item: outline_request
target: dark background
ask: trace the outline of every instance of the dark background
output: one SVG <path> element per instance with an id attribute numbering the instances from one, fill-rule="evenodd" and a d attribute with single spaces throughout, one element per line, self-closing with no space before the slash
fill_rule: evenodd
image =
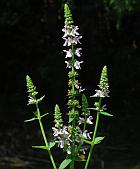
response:
<path id="1" fill-rule="evenodd" d="M 63 5 L 65 1 L 47 0 L 1 0 L 0 3 L 0 79 L 0 156 L 13 157 L 22 156 L 31 152 L 34 154 L 37 153 L 30 149 L 31 145 L 40 144 L 39 132 L 35 123 L 25 125 L 24 120 L 32 117 L 32 107 L 27 107 L 27 100 L 26 83 L 25 78 L 27 74 L 32 78 L 40 94 L 46 96 L 41 106 L 41 110 L 45 112 L 50 112 L 48 123 L 46 126 L 51 127 L 53 120 L 53 112 L 55 104 L 59 104 L 63 111 L 66 108 L 62 105 L 66 103 L 67 77 L 67 72 L 65 68 L 63 51 L 62 29 L 64 25 L 63 10 Z M 99 81 L 101 71 L 103 66 L 107 64 L 109 80 L 110 88 L 110 97 L 106 101 L 108 109 L 115 117 L 104 119 L 103 117 L 100 132 L 107 136 L 105 142 L 96 149 L 97 159 L 101 159 L 105 161 L 109 160 L 114 161 L 128 161 L 132 163 L 139 163 L 140 139 L 139 133 L 140 77 L 140 2 L 131 0 L 114 1 L 106 0 L 93 1 L 93 0 L 83 1 L 85 0 L 77 1 L 71 1 L 71 7 L 75 24 L 80 27 L 80 34 L 83 36 L 82 41 L 82 58 L 84 63 L 80 72 L 80 80 L 86 91 L 88 97 L 93 94 Z M 50 134 L 49 130 L 46 131 Z"/>

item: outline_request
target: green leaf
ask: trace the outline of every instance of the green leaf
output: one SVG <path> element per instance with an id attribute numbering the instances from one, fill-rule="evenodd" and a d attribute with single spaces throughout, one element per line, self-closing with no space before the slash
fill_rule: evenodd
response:
<path id="1" fill-rule="evenodd" d="M 69 115 L 69 122 L 67 123 L 71 123 L 74 119 L 74 117 L 70 117 Z"/>
<path id="2" fill-rule="evenodd" d="M 39 118 L 34 118 L 36 117 L 23 121 L 26 122 L 30 122 L 38 119 Z"/>
<path id="3" fill-rule="evenodd" d="M 66 159 L 60 164 L 59 169 L 63 169 L 67 167 L 65 166 L 67 166 L 71 163 L 72 159 Z"/>
<path id="4" fill-rule="evenodd" d="M 107 116 L 112 116 L 114 115 L 107 113 L 109 112 L 100 112 L 100 114 Z"/>
<path id="5" fill-rule="evenodd" d="M 44 146 L 32 146 L 32 148 L 42 149 L 47 150 L 48 150 L 48 147 Z"/>
<path id="6" fill-rule="evenodd" d="M 40 98 L 36 100 L 38 101 L 36 102 L 40 102 L 44 99 L 45 95 Z"/>
<path id="7" fill-rule="evenodd" d="M 49 143 L 49 148 L 50 148 L 54 147 L 56 143 L 55 140 L 51 140 Z"/>
<path id="8" fill-rule="evenodd" d="M 98 144 L 106 137 L 96 137 L 94 141 L 94 144 Z"/>
<path id="9" fill-rule="evenodd" d="M 46 113 L 42 115 L 41 114 L 41 118 L 49 114 L 50 113 Z"/>

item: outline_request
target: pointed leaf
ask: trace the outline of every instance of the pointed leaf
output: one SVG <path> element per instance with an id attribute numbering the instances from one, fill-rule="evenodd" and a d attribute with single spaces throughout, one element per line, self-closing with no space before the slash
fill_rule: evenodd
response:
<path id="1" fill-rule="evenodd" d="M 67 123 L 71 123 L 74 119 L 75 118 L 69 117 L 69 122 Z"/>
<path id="2" fill-rule="evenodd" d="M 47 150 L 48 150 L 48 147 L 44 146 L 32 146 L 32 148 L 42 149 Z"/>
<path id="3" fill-rule="evenodd" d="M 66 159 L 60 164 L 59 169 L 63 169 L 67 167 L 65 166 L 67 166 L 71 163 L 72 159 Z"/>
<path id="4" fill-rule="evenodd" d="M 38 101 L 36 102 L 40 102 L 44 99 L 45 95 L 40 98 L 36 100 Z"/>
<path id="5" fill-rule="evenodd" d="M 94 141 L 94 144 L 98 144 L 106 137 L 96 137 Z"/>
<path id="6" fill-rule="evenodd" d="M 56 143 L 55 140 L 51 140 L 49 143 L 49 148 L 50 148 L 54 147 Z"/>
<path id="7" fill-rule="evenodd" d="M 113 115 L 107 112 L 100 112 L 100 114 L 107 116 L 113 116 Z"/>
<path id="8" fill-rule="evenodd" d="M 26 122 L 30 122 L 38 119 L 39 118 L 34 118 L 36 117 L 23 121 Z"/>
<path id="9" fill-rule="evenodd" d="M 42 115 L 41 114 L 41 118 L 49 114 L 50 113 L 46 113 Z"/>

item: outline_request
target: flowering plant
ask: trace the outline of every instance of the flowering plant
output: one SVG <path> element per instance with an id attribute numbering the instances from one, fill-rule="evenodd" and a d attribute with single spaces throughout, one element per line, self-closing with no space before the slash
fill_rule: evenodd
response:
<path id="1" fill-rule="evenodd" d="M 107 68 L 108 67 L 104 66 L 102 71 L 100 81 L 98 87 L 100 88 L 97 90 L 95 90 L 95 94 L 90 97 L 97 97 L 96 101 L 94 104 L 93 108 L 89 108 L 88 100 L 80 83 L 78 80 L 78 72 L 81 68 L 82 61 L 81 58 L 82 53 L 81 52 L 82 48 L 78 46 L 82 43 L 80 41 L 82 37 L 77 30 L 79 30 L 78 26 L 74 26 L 74 23 L 71 12 L 68 5 L 66 3 L 64 9 L 65 24 L 62 30 L 64 33 L 63 37 L 64 41 L 63 47 L 65 47 L 64 52 L 66 54 L 65 57 L 66 68 L 68 69 L 68 92 L 67 96 L 68 96 L 67 108 L 68 112 L 67 114 L 69 119 L 65 124 L 62 118 L 62 113 L 60 109 L 58 104 L 56 104 L 54 112 L 54 125 L 52 128 L 54 139 L 48 142 L 42 122 L 42 118 L 48 114 L 42 115 L 39 108 L 39 104 L 45 96 L 43 96 L 37 100 L 36 96 L 38 93 L 31 79 L 27 74 L 26 78 L 27 86 L 27 91 L 29 94 L 28 105 L 33 104 L 36 106 L 36 111 L 33 118 L 25 121 L 26 122 L 32 121 L 34 120 L 38 120 L 44 141 L 45 145 L 43 146 L 33 146 L 33 148 L 47 149 L 52 164 L 54 169 L 63 169 L 70 166 L 70 169 L 74 169 L 75 165 L 75 161 L 82 161 L 86 163 L 84 169 L 88 168 L 94 146 L 102 141 L 105 137 L 97 137 L 97 132 L 99 121 L 99 117 L 102 115 L 109 116 L 113 116 L 106 112 L 106 105 L 101 104 L 104 97 L 109 97 L 109 89 L 107 73 Z M 59 167 L 56 164 L 52 154 L 51 150 L 55 145 L 64 150 L 66 157 L 62 162 Z M 92 111 L 97 113 L 96 119 L 94 120 L 92 114 L 91 116 Z M 94 123 L 94 127 L 93 131 L 89 131 L 89 125 L 93 125 Z M 88 144 L 89 149 L 84 145 Z M 93 124 L 93 120 L 95 121 Z"/>

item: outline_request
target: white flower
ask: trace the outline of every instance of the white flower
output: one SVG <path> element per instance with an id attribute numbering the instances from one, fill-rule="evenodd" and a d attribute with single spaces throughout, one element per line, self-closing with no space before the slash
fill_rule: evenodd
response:
<path id="1" fill-rule="evenodd" d="M 69 51 L 65 50 L 62 51 L 66 52 L 66 57 L 64 58 L 71 58 L 73 54 L 71 49 L 67 50 Z"/>
<path id="2" fill-rule="evenodd" d="M 63 38 L 67 37 L 69 34 L 69 30 L 67 26 L 65 25 L 63 29 L 62 30 L 64 33 Z"/>
<path id="3" fill-rule="evenodd" d="M 72 35 L 74 37 L 79 35 L 80 34 L 76 31 L 79 29 L 78 26 L 74 26 L 70 33 L 70 35 Z"/>
<path id="4" fill-rule="evenodd" d="M 69 134 L 68 129 L 68 127 L 67 126 L 63 126 L 63 128 L 59 129 L 58 129 L 54 127 L 52 127 L 54 138 L 55 136 L 56 141 L 55 141 L 58 145 L 58 147 L 63 148 L 66 146 L 66 147 L 69 146 L 72 141 L 70 138 L 71 138 L 71 134 Z"/>
<path id="5" fill-rule="evenodd" d="M 64 143 L 60 137 L 56 138 L 59 139 L 55 142 L 58 144 L 58 147 L 63 148 L 64 147 Z"/>
<path id="6" fill-rule="evenodd" d="M 63 126 L 63 127 L 62 131 L 63 135 L 68 135 L 69 134 L 67 130 L 69 128 L 67 126 Z"/>
<path id="7" fill-rule="evenodd" d="M 71 154 L 71 147 L 69 145 L 67 149 L 67 154 Z"/>
<path id="8" fill-rule="evenodd" d="M 90 134 L 93 132 L 88 133 L 88 131 L 86 129 L 83 133 L 83 137 L 86 139 L 91 139 Z"/>
<path id="9" fill-rule="evenodd" d="M 68 37 L 66 36 L 71 36 L 76 37 L 74 36 L 79 36 L 79 33 L 76 31 L 79 29 L 78 26 L 69 27 L 65 25 L 63 29 L 62 30 L 64 33 L 63 38 Z"/>
<path id="10" fill-rule="evenodd" d="M 81 117 L 80 116 L 78 121 L 79 125 L 85 122 L 85 119 Z"/>
<path id="11" fill-rule="evenodd" d="M 79 51 L 83 49 L 81 48 L 77 48 L 75 52 L 75 56 L 76 54 L 79 58 L 80 57 L 82 53 Z"/>
<path id="12" fill-rule="evenodd" d="M 94 117 L 90 116 L 86 119 L 86 123 L 89 124 L 93 124 L 92 120 L 94 119 L 92 118 Z M 79 125 L 83 123 L 85 123 L 85 119 L 81 117 L 79 117 L 78 123 Z"/>
<path id="13" fill-rule="evenodd" d="M 79 29 L 78 26 L 69 27 L 65 25 L 63 29 L 61 30 L 65 33 L 64 34 L 62 38 L 65 40 L 65 44 L 64 42 L 63 46 L 71 46 L 72 44 L 76 44 L 80 43 L 81 45 L 80 39 L 83 37 L 78 35 L 80 34 L 76 31 Z"/>
<path id="14" fill-rule="evenodd" d="M 67 64 L 66 68 L 71 68 L 71 66 L 69 62 L 67 61 L 64 62 Z"/>
<path id="15" fill-rule="evenodd" d="M 31 104 L 35 104 L 36 102 L 36 100 L 31 96 L 27 96 L 29 97 L 28 101 L 28 105 Z"/>
<path id="16" fill-rule="evenodd" d="M 76 83 L 75 88 L 79 90 L 79 92 L 82 92 L 86 89 L 84 89 L 80 86 L 77 84 Z"/>
<path id="17" fill-rule="evenodd" d="M 92 119 L 93 121 L 93 117 L 91 116 L 88 117 L 86 122 L 89 124 L 93 124 Z"/>
<path id="18" fill-rule="evenodd" d="M 87 145 L 86 147 L 82 147 L 80 150 L 82 151 L 83 155 L 85 154 L 87 149 L 88 149 Z"/>
<path id="19" fill-rule="evenodd" d="M 56 137 L 63 134 L 61 129 L 58 129 L 54 127 L 52 127 L 54 137 Z"/>
<path id="20" fill-rule="evenodd" d="M 78 44 L 81 44 L 80 39 L 83 37 L 81 36 L 75 36 L 74 38 L 73 36 L 72 43 L 76 44 L 80 43 Z"/>
<path id="21" fill-rule="evenodd" d="M 90 97 L 108 97 L 108 95 L 106 95 L 103 91 L 99 90 L 95 90 L 96 93 L 92 96 Z"/>
<path id="22" fill-rule="evenodd" d="M 73 43 L 74 42 L 72 38 L 70 37 L 64 38 L 66 37 L 63 38 L 65 41 L 63 45 L 64 46 L 71 46 Z"/>
<path id="23" fill-rule="evenodd" d="M 74 66 L 76 69 L 81 69 L 80 64 L 84 62 L 82 61 L 75 61 Z"/>

